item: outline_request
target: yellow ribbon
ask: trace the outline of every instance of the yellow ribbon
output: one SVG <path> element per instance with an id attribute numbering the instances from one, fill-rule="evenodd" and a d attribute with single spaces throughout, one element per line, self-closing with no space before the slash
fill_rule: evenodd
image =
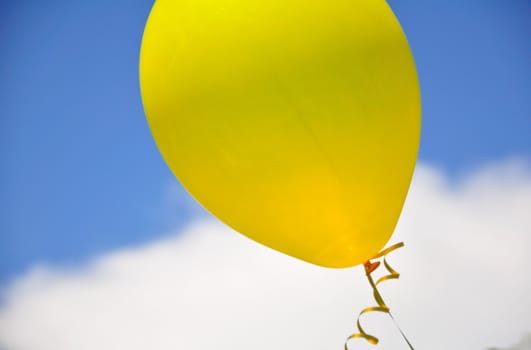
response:
<path id="1" fill-rule="evenodd" d="M 375 345 L 379 342 L 378 338 L 365 332 L 360 323 L 360 317 L 364 314 L 371 312 L 382 312 L 388 314 L 393 321 L 411 350 L 415 350 L 399 326 L 391 313 L 389 308 L 385 303 L 377 288 L 377 285 L 385 281 L 399 278 L 400 274 L 390 266 L 386 259 L 387 254 L 391 253 L 391 252 L 404 246 L 404 242 L 400 242 L 385 249 L 371 259 L 377 259 L 383 256 L 383 262 L 388 274 L 380 277 L 375 283 L 371 275 L 379 266 L 380 262 L 371 263 L 369 259 L 364 265 L 367 278 L 373 290 L 373 295 L 376 302 L 377 306 L 368 307 L 362 310 L 358 316 L 357 323 L 358 332 L 349 336 L 346 340 L 343 349 L 348 350 L 348 343 L 351 339 L 358 338 L 362 338 Z"/>

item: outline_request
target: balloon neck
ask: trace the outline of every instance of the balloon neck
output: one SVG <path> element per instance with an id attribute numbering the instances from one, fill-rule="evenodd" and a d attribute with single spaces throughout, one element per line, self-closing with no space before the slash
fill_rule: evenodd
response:
<path id="1" fill-rule="evenodd" d="M 377 261 L 373 263 L 369 260 L 364 263 L 364 265 L 365 271 L 367 275 L 369 275 L 379 267 L 380 263 L 381 262 Z"/>

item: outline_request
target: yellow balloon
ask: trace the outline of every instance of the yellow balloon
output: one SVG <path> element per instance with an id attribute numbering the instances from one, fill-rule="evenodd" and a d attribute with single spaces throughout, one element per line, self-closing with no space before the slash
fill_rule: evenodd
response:
<path id="1" fill-rule="evenodd" d="M 252 239 L 281 252 L 317 265 L 329 267 L 350 267 L 363 262 L 375 255 L 388 241 L 398 220 L 410 182 L 417 154 L 420 132 L 420 94 L 414 62 L 406 39 L 397 20 L 384 0 L 156 0 L 145 29 L 140 58 L 140 79 L 143 102 L 149 125 L 163 157 L 176 176 L 197 201 L 226 224 Z"/>

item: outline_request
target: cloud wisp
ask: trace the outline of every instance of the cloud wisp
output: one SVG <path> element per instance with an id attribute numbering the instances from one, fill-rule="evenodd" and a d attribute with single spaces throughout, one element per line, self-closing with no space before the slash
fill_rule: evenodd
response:
<path id="1" fill-rule="evenodd" d="M 118 251 L 97 258 L 82 268 L 36 267 L 4 288 L 0 310 L 0 349 L 12 350 L 175 349 L 200 350 L 208 349 L 231 350 L 300 349 L 308 350 L 341 349 L 346 336 L 355 331 L 355 318 L 361 309 L 373 303 L 361 268 L 338 270 L 316 267 L 275 252 L 249 240 L 214 221 L 202 219 L 169 238 L 133 249 Z M 511 161 L 479 170 L 457 182 L 450 182 L 441 171 L 422 165 L 418 166 L 404 212 L 392 241 L 405 241 L 406 247 L 390 255 L 393 265 L 402 272 L 401 280 L 384 283 L 381 290 L 388 304 L 417 348 L 436 350 L 483 350 L 493 346 L 508 348 L 531 328 L 529 317 L 531 310 L 531 278 L 526 270 L 531 264 L 531 170 L 526 162 Z M 371 314 L 364 318 L 366 329 L 382 339 L 378 349 L 407 349 L 387 315 Z M 353 349 L 376 349 L 360 339 L 351 343 Z"/>

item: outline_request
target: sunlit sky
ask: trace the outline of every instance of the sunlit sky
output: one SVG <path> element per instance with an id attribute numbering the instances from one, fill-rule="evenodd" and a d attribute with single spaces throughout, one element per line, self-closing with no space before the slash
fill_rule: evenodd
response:
<path id="1" fill-rule="evenodd" d="M 177 232 L 198 216 L 196 208 L 190 205 L 191 200 L 178 184 L 161 158 L 151 136 L 143 112 L 138 85 L 138 57 L 142 32 L 153 1 L 144 0 L 84 1 L 43 0 L 0 1 L 0 163 L 0 286 L 7 289 L 12 282 L 38 265 L 63 266 L 79 266 L 98 256 L 129 247 L 140 247 L 168 236 L 168 232 Z M 423 101 L 423 121 L 419 163 L 440 169 L 453 182 L 489 165 L 509 159 L 531 160 L 531 3 L 527 0 L 414 1 L 408 0 L 391 0 L 390 4 L 406 32 L 417 64 Z"/>

